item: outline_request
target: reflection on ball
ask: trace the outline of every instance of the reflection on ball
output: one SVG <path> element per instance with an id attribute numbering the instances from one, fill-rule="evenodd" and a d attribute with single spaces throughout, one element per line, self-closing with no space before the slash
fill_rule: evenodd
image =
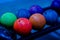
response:
<path id="1" fill-rule="evenodd" d="M 38 29 L 43 28 L 43 27 L 46 23 L 46 21 L 43 15 L 39 13 L 37 13 L 33 14 L 30 18 L 31 19 L 29 19 L 32 24 L 34 29 Z"/>
<path id="2" fill-rule="evenodd" d="M 8 28 L 12 26 L 13 26 L 13 25 L 17 18 L 13 13 L 8 12 L 6 13 L 5 13 L 2 15 L 0 21 L 1 19 L 1 24 L 2 24 L 8 27 Z"/>
<path id="3" fill-rule="evenodd" d="M 23 35 L 25 35 L 29 34 L 32 28 L 32 25 L 28 19 L 24 18 L 19 18 L 19 19 L 15 21 L 14 26 L 14 30 Z"/>

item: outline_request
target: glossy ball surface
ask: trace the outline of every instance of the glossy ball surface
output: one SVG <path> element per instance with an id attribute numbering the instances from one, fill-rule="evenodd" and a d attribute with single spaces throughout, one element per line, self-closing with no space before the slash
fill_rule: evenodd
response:
<path id="1" fill-rule="evenodd" d="M 46 22 L 45 18 L 42 14 L 37 13 L 33 14 L 30 18 L 31 19 L 29 19 L 32 24 L 34 29 L 39 29 L 43 28 L 43 27 L 46 23 Z"/>
<path id="2" fill-rule="evenodd" d="M 51 6 L 54 8 L 59 8 L 60 10 L 60 0 L 55 0 L 53 1 Z"/>
<path id="3" fill-rule="evenodd" d="M 31 14 L 38 13 L 42 13 L 43 11 L 43 9 L 38 5 L 34 5 L 29 9 L 31 10 L 29 10 Z"/>
<path id="4" fill-rule="evenodd" d="M 9 28 L 9 27 L 13 26 L 13 25 L 17 18 L 13 13 L 7 12 L 2 15 L 0 21 L 1 19 L 1 24 L 2 24 Z"/>
<path id="5" fill-rule="evenodd" d="M 30 16 L 30 12 L 28 10 L 24 9 L 20 9 L 17 14 L 17 17 L 20 18 L 29 18 Z"/>
<path id="6" fill-rule="evenodd" d="M 51 9 L 47 10 L 43 13 L 43 14 L 46 19 L 48 25 L 49 24 L 50 25 L 51 24 L 55 24 L 57 21 L 58 16 L 57 12 Z"/>
<path id="7" fill-rule="evenodd" d="M 20 18 L 16 20 L 14 24 L 14 30 L 20 34 L 25 35 L 29 34 L 32 28 L 32 25 L 28 19 L 24 18 Z"/>

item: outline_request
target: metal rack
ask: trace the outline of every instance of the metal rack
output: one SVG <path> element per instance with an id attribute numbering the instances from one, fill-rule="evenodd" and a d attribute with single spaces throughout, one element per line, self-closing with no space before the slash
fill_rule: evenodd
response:
<path id="1" fill-rule="evenodd" d="M 28 40 L 36 38 L 41 37 L 45 35 L 58 29 L 60 29 L 60 26 L 51 26 L 53 27 L 49 27 L 40 31 L 37 32 L 30 35 L 28 35 L 28 36 L 23 38 L 23 37 L 18 40 Z"/>

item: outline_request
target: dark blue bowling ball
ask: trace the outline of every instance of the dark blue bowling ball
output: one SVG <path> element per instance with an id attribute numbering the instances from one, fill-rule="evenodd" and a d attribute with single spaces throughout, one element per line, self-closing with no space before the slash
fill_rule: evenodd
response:
<path id="1" fill-rule="evenodd" d="M 0 27 L 0 39 L 3 40 L 12 40 L 12 38 L 10 32 L 5 28 L 1 26 Z"/>
<path id="2" fill-rule="evenodd" d="M 42 15 L 43 9 L 38 5 L 34 5 L 29 9 L 31 10 L 29 10 L 31 14 L 37 13 L 41 13 Z"/>
<path id="3" fill-rule="evenodd" d="M 17 17 L 20 18 L 29 18 L 30 16 L 30 12 L 28 10 L 24 9 L 20 9 L 17 14 Z"/>
<path id="4" fill-rule="evenodd" d="M 47 10 L 43 13 L 43 14 L 46 19 L 47 24 L 51 25 L 49 24 L 55 24 L 57 22 L 58 16 L 57 12 L 51 9 Z"/>
<path id="5" fill-rule="evenodd" d="M 54 8 L 59 8 L 60 10 L 60 0 L 55 0 L 53 1 L 51 6 Z"/>

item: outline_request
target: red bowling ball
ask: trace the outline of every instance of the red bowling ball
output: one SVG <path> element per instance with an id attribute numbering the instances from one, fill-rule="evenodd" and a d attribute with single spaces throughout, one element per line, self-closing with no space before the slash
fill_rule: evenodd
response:
<path id="1" fill-rule="evenodd" d="M 20 34 L 25 35 L 29 34 L 31 32 L 32 26 L 32 25 L 28 19 L 24 18 L 20 18 L 16 20 L 14 24 L 14 30 Z"/>

